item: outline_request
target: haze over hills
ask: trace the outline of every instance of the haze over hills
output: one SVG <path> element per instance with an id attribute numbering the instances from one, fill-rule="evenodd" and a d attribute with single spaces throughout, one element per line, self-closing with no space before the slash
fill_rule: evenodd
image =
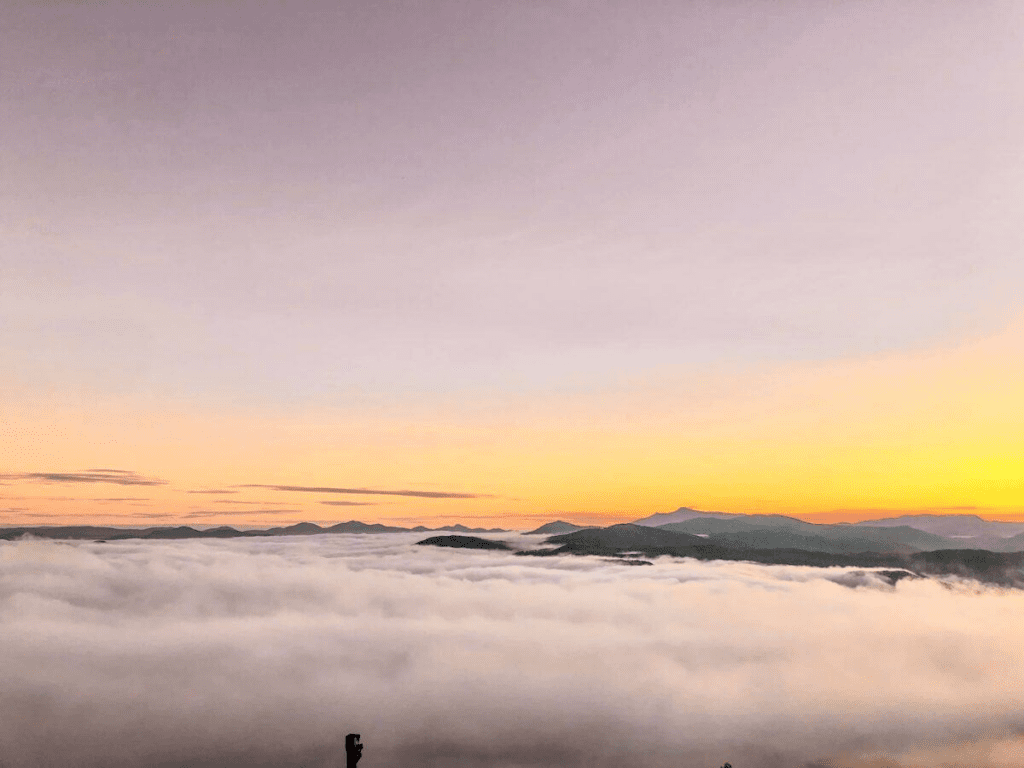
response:
<path id="1" fill-rule="evenodd" d="M 904 525 L 948 537 L 993 537 L 1006 538 L 1024 533 L 1024 522 L 1013 522 L 986 520 L 975 514 L 951 514 L 947 515 L 920 514 L 916 515 L 908 515 L 864 521 L 854 524 L 860 526 L 878 526 L 883 527 Z"/>
<path id="2" fill-rule="evenodd" d="M 738 545 L 729 541 L 670 530 L 668 526 L 641 526 L 633 524 L 618 524 L 603 528 L 591 528 L 548 537 L 545 541 L 551 547 L 519 549 L 517 555 L 539 557 L 576 556 L 601 556 L 626 565 L 651 564 L 646 558 L 670 557 L 712 561 L 735 561 L 774 565 L 870 569 L 875 576 L 891 584 L 908 577 L 960 577 L 1008 587 L 1024 588 L 1024 552 L 996 552 L 974 549 L 949 549 L 926 551 L 907 550 L 840 552 L 783 547 L 761 548 Z M 437 536 L 416 543 L 423 545 L 477 549 L 509 549 L 505 543 L 469 536 Z M 853 574 L 849 586 L 857 586 L 861 582 Z"/>
<path id="3" fill-rule="evenodd" d="M 469 549 L 516 549 L 525 556 L 592 555 L 627 559 L 635 565 L 640 557 L 674 556 L 708 560 L 746 561 L 767 564 L 901 569 L 914 574 L 956 574 L 988 582 L 1017 586 L 1024 585 L 1024 533 L 997 537 L 992 531 L 1011 533 L 1024 525 L 987 522 L 973 515 L 956 516 L 967 520 L 942 521 L 932 516 L 908 516 L 859 524 L 816 524 L 781 515 L 706 513 L 682 508 L 674 512 L 646 518 L 638 522 L 599 527 L 584 527 L 558 519 L 528 533 L 549 535 L 542 550 L 465 534 L 514 533 L 500 528 L 470 528 L 459 523 L 432 529 L 422 526 L 408 528 L 353 520 L 325 527 L 309 522 L 258 530 L 240 530 L 226 525 L 201 530 L 187 525 L 134 529 L 98 526 L 27 527 L 0 529 L 0 539 L 15 539 L 25 535 L 56 539 L 122 540 L 127 539 L 162 540 L 325 535 L 449 532 L 417 543 Z M 913 523 L 949 531 L 978 530 L 978 536 L 945 536 L 915 527 Z"/>
<path id="4" fill-rule="evenodd" d="M 712 560 L 738 560 L 768 564 L 884 568 L 919 575 L 957 575 L 992 583 L 1024 587 L 1024 524 L 986 521 L 975 515 L 909 516 L 851 524 L 817 524 L 782 515 L 729 514 L 682 508 L 674 512 L 653 515 L 629 524 L 581 529 L 550 536 L 545 542 L 555 547 L 519 552 L 525 555 L 593 555 L 623 558 L 670 556 Z M 566 525 L 562 520 L 537 528 L 537 532 L 552 531 Z"/>
<path id="5" fill-rule="evenodd" d="M 909 515 L 852 523 L 825 524 L 808 522 L 783 515 L 706 512 L 684 507 L 668 513 L 659 513 L 634 521 L 631 525 L 638 528 L 659 529 L 701 538 L 706 543 L 756 550 L 793 549 L 834 554 L 866 552 L 882 553 L 969 549 L 1009 552 L 1024 550 L 1024 524 L 985 520 L 973 514 L 929 515 Z M 435 528 L 423 526 L 407 527 L 352 520 L 328 526 L 307 522 L 254 530 L 222 526 L 207 529 L 188 526 L 158 526 L 143 528 L 125 528 L 110 526 L 28 526 L 0 528 L 0 539 L 11 539 L 26 535 L 59 539 L 169 539 L 309 535 L 333 533 L 377 534 L 410 532 L 505 533 L 508 529 L 471 527 L 456 523 Z M 599 529 L 556 519 L 527 533 L 552 535 Z"/>
<path id="6" fill-rule="evenodd" d="M 546 542 L 559 545 L 554 549 L 520 553 L 526 555 L 550 556 L 562 554 L 614 556 L 662 556 L 687 557 L 703 560 L 734 560 L 768 564 L 831 567 L 835 566 L 891 569 L 890 578 L 897 579 L 910 575 L 954 575 L 1007 586 L 1024 587 L 1024 552 L 1002 553 L 972 549 L 948 549 L 931 551 L 834 553 L 793 548 L 756 549 L 729 545 L 718 541 L 657 527 L 623 524 L 601 529 L 591 529 L 550 537 Z"/>
<path id="7" fill-rule="evenodd" d="M 918 551 L 962 547 L 959 542 L 905 526 L 884 528 L 813 524 L 780 516 L 750 516 L 737 518 L 696 518 L 680 523 L 671 523 L 657 528 L 709 537 L 722 545 L 750 547 L 760 549 L 793 548 L 827 552 L 863 552 Z"/>
<path id="8" fill-rule="evenodd" d="M 891 551 L 922 551 L 965 548 L 1007 552 L 1024 550 L 1024 523 L 989 521 L 972 514 L 928 515 L 907 515 L 855 523 L 811 523 L 789 516 L 710 512 L 681 508 L 674 512 L 657 514 L 634 521 L 637 526 L 658 527 L 710 537 L 724 544 L 762 548 L 792 547 L 824 552 Z"/>

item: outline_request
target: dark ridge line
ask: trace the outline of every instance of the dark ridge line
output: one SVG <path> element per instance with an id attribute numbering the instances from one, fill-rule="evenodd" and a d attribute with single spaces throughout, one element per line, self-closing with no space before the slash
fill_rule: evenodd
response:
<path id="1" fill-rule="evenodd" d="M 240 530 L 226 525 L 208 529 L 198 529 L 187 525 L 171 526 L 155 526 L 143 528 L 122 528 L 114 526 L 24 526 L 0 528 L 0 540 L 12 540 L 27 535 L 50 539 L 94 540 L 161 539 L 223 538 L 260 537 L 294 535 L 313 535 L 338 533 L 371 534 L 444 531 L 462 533 L 508 533 L 507 529 L 491 528 L 471 528 L 458 524 L 433 528 L 422 526 L 411 528 L 384 525 L 379 523 L 368 524 L 360 521 L 352 520 L 325 527 L 306 522 L 264 529 Z"/>

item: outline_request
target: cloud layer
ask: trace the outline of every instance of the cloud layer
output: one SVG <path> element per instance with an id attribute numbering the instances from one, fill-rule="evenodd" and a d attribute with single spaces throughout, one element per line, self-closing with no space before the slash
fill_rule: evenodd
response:
<path id="1" fill-rule="evenodd" d="M 344 734 L 363 733 L 366 768 L 562 766 L 737 766 L 938 766 L 958 755 L 979 768 L 1024 767 L 1024 754 L 1014 736 L 1023 725 L 1018 634 L 1024 594 L 922 580 L 889 587 L 868 573 L 679 561 L 636 569 L 591 558 L 540 559 L 415 547 L 416 535 L 337 536 L 291 539 L 90 544 L 26 541 L 0 545 L 0 712 L 0 766 L 40 766 L 332 766 L 342 764 Z"/>

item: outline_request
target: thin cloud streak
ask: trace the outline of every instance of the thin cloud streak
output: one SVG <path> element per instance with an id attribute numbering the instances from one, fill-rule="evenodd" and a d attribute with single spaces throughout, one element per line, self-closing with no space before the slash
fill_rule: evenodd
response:
<path id="1" fill-rule="evenodd" d="M 71 501 L 84 501 L 80 498 L 67 496 L 53 497 L 18 496 L 11 496 L 2 498 L 6 501 L 56 501 L 60 502 Z"/>
<path id="2" fill-rule="evenodd" d="M 142 502 L 149 502 L 153 500 L 148 497 L 114 497 L 104 498 L 61 496 L 57 497 L 35 496 L 3 497 L 7 501 L 31 501 L 38 502 L 42 501 L 55 502 L 66 502 L 87 503 L 91 502 L 100 503 L 119 503 Z"/>
<path id="3" fill-rule="evenodd" d="M 183 516 L 182 519 L 205 519 L 223 516 L 244 516 L 267 515 L 300 514 L 302 510 L 294 509 L 249 509 L 245 510 L 201 510 L 188 513 Z"/>
<path id="4" fill-rule="evenodd" d="M 256 488 L 287 492 L 322 493 L 393 496 L 436 499 L 478 499 L 497 498 L 493 495 L 459 492 L 403 490 L 380 490 L 376 489 L 310 486 L 255 484 L 243 484 L 234 487 L 243 488 Z"/>
<path id="5" fill-rule="evenodd" d="M 132 471 L 103 469 L 93 469 L 79 472 L 33 472 L 0 474 L 0 479 L 18 482 L 30 482 L 50 484 L 106 483 L 125 486 L 153 486 L 166 485 L 167 481 L 161 479 L 142 476 Z"/>
<path id="6" fill-rule="evenodd" d="M 224 499 L 222 500 L 213 500 L 208 503 L 230 505 L 262 506 L 267 507 L 273 507 L 275 502 L 265 501 L 249 501 L 229 499 Z"/>
<path id="7" fill-rule="evenodd" d="M 3 510 L 9 512 L 17 512 L 22 517 L 38 519 L 54 519 L 58 520 L 75 519 L 95 520 L 118 519 L 170 519 L 176 516 L 168 513 L 107 513 L 95 514 L 91 513 L 77 514 L 70 514 L 43 512 L 36 512 L 25 510 Z"/>

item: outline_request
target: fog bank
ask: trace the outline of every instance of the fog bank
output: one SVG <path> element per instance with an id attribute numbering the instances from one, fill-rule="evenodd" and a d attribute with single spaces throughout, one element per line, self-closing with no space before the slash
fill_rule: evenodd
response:
<path id="1" fill-rule="evenodd" d="M 864 572 L 664 560 L 651 567 L 629 567 L 592 558 L 522 558 L 510 554 L 415 547 L 416 534 L 164 542 L 81 543 L 26 541 L 0 545 L 0 767 L 331 766 L 344 764 L 344 734 L 358 731 L 367 745 L 360 768 L 618 766 L 763 768 L 806 766 L 927 768 L 957 761 L 981 768 L 1024 767 L 1022 659 L 1019 643 L 1024 593 L 983 588 L 973 583 L 905 580 L 892 587 Z"/>

